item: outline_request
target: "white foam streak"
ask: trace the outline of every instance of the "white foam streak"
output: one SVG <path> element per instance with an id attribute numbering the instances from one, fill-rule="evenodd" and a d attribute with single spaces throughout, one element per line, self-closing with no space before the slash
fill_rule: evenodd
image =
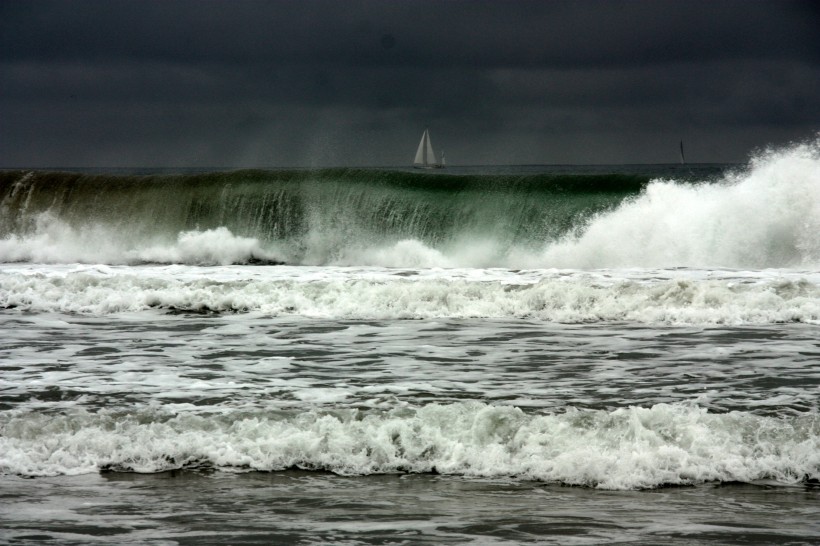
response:
<path id="1" fill-rule="evenodd" d="M 757 324 L 820 321 L 820 277 L 806 273 L 768 272 L 737 274 L 693 271 L 603 271 L 596 274 L 576 271 L 538 270 L 521 272 L 505 270 L 402 270 L 349 268 L 251 267 L 242 268 L 158 267 L 85 267 L 62 269 L 51 266 L 8 266 L 0 271 L 0 307 L 39 312 L 63 312 L 99 315 L 160 309 L 225 312 L 256 312 L 269 316 L 297 316 L 323 318 L 378 319 L 487 318 L 531 318 L 559 322 L 627 321 L 656 324 Z"/>
<path id="2" fill-rule="evenodd" d="M 408 471 L 491 477 L 508 477 L 614 489 L 628 489 L 716 481 L 743 481 L 774 480 L 787 484 L 820 477 L 820 422 L 815 414 L 786 418 L 763 417 L 741 412 L 714 414 L 691 404 L 659 404 L 649 408 L 636 407 L 611 411 L 575 411 L 551 415 L 531 415 L 513 407 L 496 407 L 475 402 L 375 412 L 356 411 L 215 415 L 169 414 L 148 410 L 135 414 L 73 412 L 55 417 L 32 413 L 1 416 L 0 471 L 29 476 L 96 472 L 102 467 L 149 473 L 184 467 L 206 466 L 270 471 L 294 467 L 324 469 L 343 474 L 366 474 Z"/>

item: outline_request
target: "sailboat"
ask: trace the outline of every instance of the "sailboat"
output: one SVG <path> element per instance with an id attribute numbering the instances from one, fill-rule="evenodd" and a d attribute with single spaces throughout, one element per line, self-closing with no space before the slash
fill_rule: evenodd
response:
<path id="1" fill-rule="evenodd" d="M 683 143 L 681 139 L 680 144 L 680 162 L 681 164 L 685 164 L 685 159 L 684 154 Z"/>
<path id="2" fill-rule="evenodd" d="M 427 169 L 440 168 L 444 167 L 444 159 L 442 154 L 442 163 L 438 162 L 434 153 L 429 135 L 429 130 L 425 129 L 417 150 L 414 161 L 414 167 Z"/>

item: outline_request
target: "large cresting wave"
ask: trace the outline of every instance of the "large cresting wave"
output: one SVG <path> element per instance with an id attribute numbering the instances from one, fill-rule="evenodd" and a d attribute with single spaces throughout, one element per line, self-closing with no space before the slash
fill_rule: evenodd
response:
<path id="1" fill-rule="evenodd" d="M 171 176 L 126 176 L 14 171 L 0 173 L 0 262 L 135 264 L 146 263 L 180 263 L 192 265 L 222 265 L 240 263 L 409 267 L 605 268 L 642 267 L 809 268 L 820 263 L 820 145 L 819 141 L 759 154 L 745 167 L 702 180 L 690 175 L 605 174 L 451 175 L 379 170 L 251 171 Z"/>

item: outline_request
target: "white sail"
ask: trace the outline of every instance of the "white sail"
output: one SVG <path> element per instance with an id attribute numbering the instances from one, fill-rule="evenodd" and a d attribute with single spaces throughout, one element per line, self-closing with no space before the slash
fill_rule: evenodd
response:
<path id="1" fill-rule="evenodd" d="M 429 135 L 429 130 L 425 129 L 418 147 L 414 160 L 414 166 L 425 168 L 434 168 L 443 166 L 443 164 L 438 164 Z"/>
<path id="2" fill-rule="evenodd" d="M 424 165 L 425 161 L 424 161 L 425 139 L 426 141 L 428 131 L 426 129 L 422 136 L 415 156 L 414 163 L 416 165 Z"/>

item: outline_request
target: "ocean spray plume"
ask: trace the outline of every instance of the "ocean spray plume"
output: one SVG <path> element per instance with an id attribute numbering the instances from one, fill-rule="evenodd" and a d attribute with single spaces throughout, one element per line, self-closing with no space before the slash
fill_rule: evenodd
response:
<path id="1" fill-rule="evenodd" d="M 728 173 L 720 183 L 688 185 L 668 180 L 653 181 L 644 192 L 613 210 L 597 215 L 575 234 L 566 235 L 559 242 L 549 244 L 538 259 L 523 260 L 537 266 L 588 268 L 617 267 L 732 267 L 737 268 L 814 267 L 820 264 L 820 141 L 780 150 L 769 151 L 754 158 L 746 169 Z"/>

